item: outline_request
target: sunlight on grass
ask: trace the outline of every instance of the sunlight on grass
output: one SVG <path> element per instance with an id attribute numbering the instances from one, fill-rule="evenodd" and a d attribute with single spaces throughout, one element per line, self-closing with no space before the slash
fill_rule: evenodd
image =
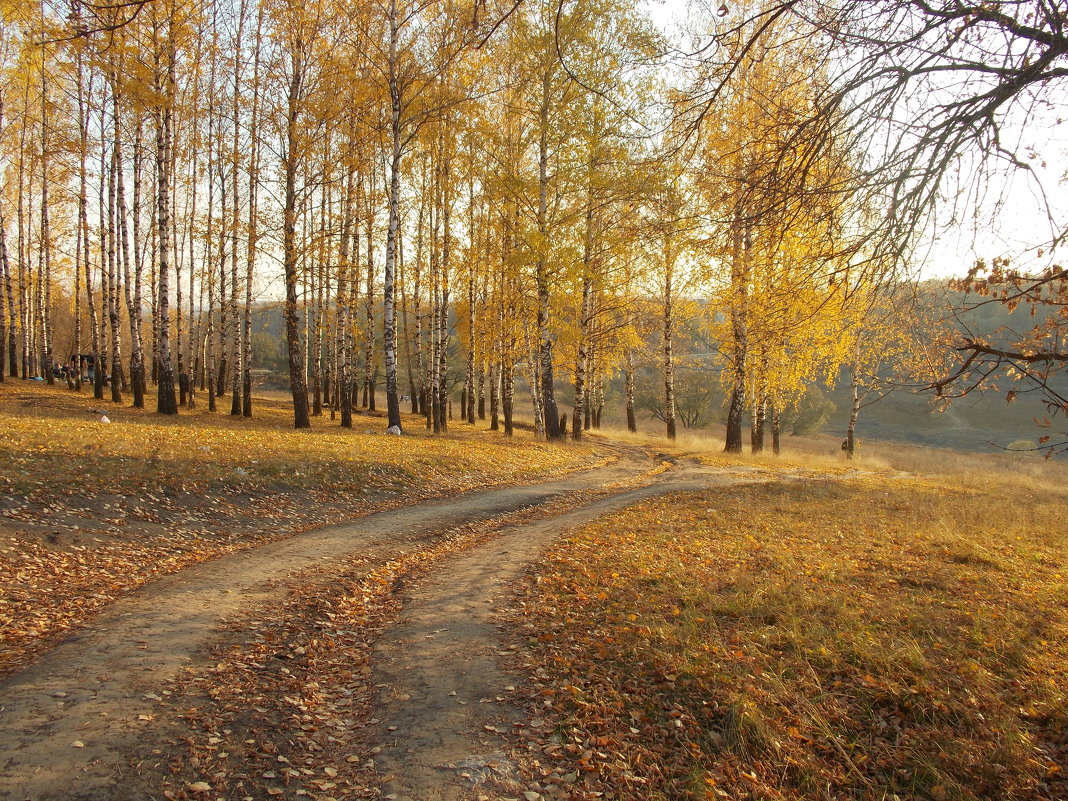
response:
<path id="1" fill-rule="evenodd" d="M 964 488 L 957 481 L 871 477 L 848 482 L 835 479 L 719 489 L 647 502 L 588 527 L 554 550 L 536 582 L 526 587 L 517 623 L 554 634 L 533 639 L 527 663 L 549 666 L 535 681 L 541 695 L 555 699 L 556 728 L 566 742 L 599 744 L 583 769 L 584 790 L 628 799 L 747 798 L 1055 799 L 1068 796 L 1063 770 L 1068 753 L 1068 528 L 1068 491 L 1023 491 L 1010 484 Z M 557 769 L 568 771 L 569 751 L 561 750 Z"/>
<path id="2" fill-rule="evenodd" d="M 853 460 L 847 460 L 840 448 L 840 439 L 826 434 L 783 437 L 782 454 L 774 455 L 769 447 L 761 454 L 751 454 L 747 447 L 742 454 L 723 454 L 723 435 L 719 430 L 682 431 L 673 443 L 661 434 L 632 433 L 624 429 L 605 429 L 603 433 L 611 438 L 656 449 L 667 454 L 698 457 L 705 464 L 721 467 L 743 467 L 769 471 L 800 470 L 824 474 L 879 473 L 900 473 L 957 477 L 970 486 L 1009 485 L 1022 491 L 1057 491 L 1068 478 L 1068 464 L 1055 460 L 1048 461 L 1033 453 L 970 453 L 907 444 L 876 441 L 866 442 Z"/>
<path id="3" fill-rule="evenodd" d="M 358 415 L 353 430 L 344 430 L 327 418 L 313 418 L 313 429 L 294 432 L 285 403 L 260 401 L 252 420 L 198 410 L 169 418 L 125 407 L 111 407 L 87 397 L 45 387 L 27 388 L 0 384 L 0 424 L 7 435 L 0 442 L 0 456 L 9 467 L 3 478 L 8 492 L 88 492 L 109 494 L 140 490 L 197 491 L 212 487 L 236 486 L 246 491 L 267 491 L 280 487 L 332 493 L 382 488 L 421 487 L 451 491 L 557 473 L 575 468 L 590 460 L 591 447 L 536 444 L 522 432 L 513 440 L 486 435 L 470 425 L 454 423 L 455 433 L 448 436 L 427 436 L 421 418 L 407 417 L 405 437 L 387 437 L 381 419 Z M 90 410 L 102 410 L 112 422 L 100 423 L 101 414 Z"/>

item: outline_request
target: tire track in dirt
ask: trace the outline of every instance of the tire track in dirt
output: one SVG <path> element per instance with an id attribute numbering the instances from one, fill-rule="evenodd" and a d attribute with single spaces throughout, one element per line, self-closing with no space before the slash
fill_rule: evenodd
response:
<path id="1" fill-rule="evenodd" d="M 228 618 L 280 596 L 284 579 L 312 565 L 321 567 L 402 540 L 414 547 L 437 532 L 542 503 L 565 494 L 614 487 L 634 480 L 650 469 L 649 454 L 634 447 L 606 446 L 619 457 L 613 464 L 544 483 L 473 492 L 452 500 L 390 510 L 220 558 L 162 578 L 114 604 L 93 623 L 45 655 L 36 664 L 0 682 L 0 800 L 101 798 L 114 771 L 138 745 L 154 737 L 152 716 L 160 693 L 182 668 L 199 666 L 203 646 Z"/>
<path id="2" fill-rule="evenodd" d="M 513 765 L 506 759 L 504 735 L 519 718 L 519 712 L 500 702 L 520 679 L 500 669 L 500 657 L 508 652 L 493 620 L 493 609 L 505 598 L 509 587 L 553 541 L 575 527 L 632 504 L 662 494 L 705 489 L 709 486 L 767 482 L 769 476 L 730 474 L 686 459 L 653 477 L 649 483 L 604 497 L 570 511 L 538 522 L 502 529 L 491 542 L 447 560 L 401 596 L 404 608 L 397 623 L 379 640 L 372 658 L 379 695 L 376 766 L 380 772 L 385 798 L 400 801 L 452 801 L 481 797 L 496 787 L 506 791 L 506 797 L 523 797 L 524 788 L 516 783 Z"/>

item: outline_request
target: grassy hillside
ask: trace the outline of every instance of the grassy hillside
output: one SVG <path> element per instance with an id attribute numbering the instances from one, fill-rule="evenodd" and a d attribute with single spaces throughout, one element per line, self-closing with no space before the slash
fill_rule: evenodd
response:
<path id="1" fill-rule="evenodd" d="M 1035 420 L 1047 414 L 1044 407 L 1025 398 L 1007 404 L 1005 393 L 992 391 L 954 400 L 944 411 L 936 408 L 932 394 L 894 393 L 862 411 L 858 425 L 858 436 L 861 441 L 884 440 L 968 451 L 998 451 L 1019 440 L 1035 441 L 1049 431 L 1038 426 Z M 849 415 L 848 387 L 839 387 L 828 395 L 837 408 L 822 430 L 829 434 L 844 435 Z"/>

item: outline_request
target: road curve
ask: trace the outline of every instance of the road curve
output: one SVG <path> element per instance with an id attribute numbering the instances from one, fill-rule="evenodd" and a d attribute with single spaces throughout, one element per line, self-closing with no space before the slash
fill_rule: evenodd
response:
<path id="1" fill-rule="evenodd" d="M 89 625 L 46 654 L 38 662 L 0 682 L 0 799 L 43 801 L 51 799 L 94 798 L 96 788 L 103 789 L 133 744 L 152 737 L 152 715 L 158 695 L 183 667 L 197 666 L 201 648 L 226 619 L 278 595 L 277 584 L 300 570 L 349 558 L 386 545 L 399 548 L 418 547 L 419 539 L 450 528 L 540 504 L 567 493 L 593 490 L 608 494 L 648 473 L 659 462 L 638 448 L 613 445 L 620 458 L 608 466 L 575 473 L 544 483 L 476 491 L 452 499 L 393 509 L 215 559 L 162 578 L 115 603 Z"/>

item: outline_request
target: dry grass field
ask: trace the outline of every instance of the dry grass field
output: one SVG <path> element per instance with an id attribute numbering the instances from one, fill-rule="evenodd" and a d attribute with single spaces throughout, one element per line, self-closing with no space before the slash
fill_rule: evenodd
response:
<path id="1" fill-rule="evenodd" d="M 709 462 L 750 470 L 767 482 L 652 500 L 586 527 L 558 545 L 516 598 L 510 618 L 527 645 L 519 662 L 532 679 L 531 710 L 542 726 L 521 754 L 531 774 L 566 798 L 677 799 L 1062 799 L 1068 797 L 1068 489 L 1064 465 L 893 447 L 848 465 L 817 442 L 781 458 L 705 456 Z"/>

